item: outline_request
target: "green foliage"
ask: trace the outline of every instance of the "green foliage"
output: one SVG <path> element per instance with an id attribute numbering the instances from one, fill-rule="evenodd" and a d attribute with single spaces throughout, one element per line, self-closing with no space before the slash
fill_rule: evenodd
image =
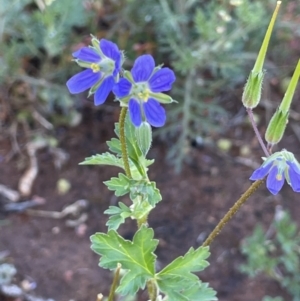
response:
<path id="1" fill-rule="evenodd" d="M 101 233 L 97 233 L 91 237 L 92 244 L 92 248 L 97 254 L 101 255 L 99 265 L 104 268 L 112 270 L 116 268 L 119 263 L 125 271 L 125 275 L 122 278 L 119 286 L 116 292 L 122 295 L 132 295 L 136 293 L 139 288 L 145 288 L 146 283 L 150 280 L 157 284 L 158 288 L 171 300 L 182 301 L 204 301 L 217 300 L 215 293 L 206 283 L 202 283 L 197 276 L 192 273 L 201 271 L 209 265 L 206 260 L 209 255 L 208 247 L 195 250 L 192 248 L 183 256 L 176 259 L 162 270 L 158 273 L 155 273 L 155 261 L 156 257 L 153 253 L 157 246 L 158 240 L 153 239 L 153 229 L 142 226 L 135 234 L 132 241 L 125 240 L 112 229 L 107 234 Z M 110 207 L 110 213 L 118 213 L 118 207 Z M 121 208 L 124 205 L 119 202 Z"/>
<path id="2" fill-rule="evenodd" d="M 122 264 L 122 268 L 127 270 L 117 290 L 121 295 L 132 295 L 136 293 L 139 288 L 145 288 L 146 281 L 154 277 L 155 271 L 155 260 L 156 256 L 153 253 L 158 245 L 158 240 L 153 239 L 153 229 L 147 228 L 143 225 L 135 234 L 132 242 L 124 239 L 113 230 L 110 230 L 107 234 L 97 233 L 91 237 L 92 245 L 92 249 L 98 254 L 102 256 L 99 265 L 102 267 L 112 270 L 116 268 L 118 263 Z"/>
<path id="3" fill-rule="evenodd" d="M 84 161 L 79 164 L 82 165 L 106 165 L 119 167 L 123 169 L 124 169 L 124 166 L 122 158 L 117 157 L 110 153 L 106 152 L 106 153 L 94 155 L 85 159 Z"/>
<path id="4" fill-rule="evenodd" d="M 258 273 L 264 273 L 276 280 L 293 296 L 293 300 L 295 301 L 300 299 L 300 289 L 299 285 L 300 281 L 300 235 L 297 229 L 297 225 L 291 218 L 290 214 L 286 212 L 281 212 L 281 214 L 278 218 L 274 220 L 270 228 L 275 232 L 275 236 L 271 238 L 267 238 L 261 226 L 257 226 L 252 236 L 248 237 L 242 245 L 242 253 L 247 256 L 247 263 L 241 266 L 241 270 L 253 278 Z"/>
<path id="5" fill-rule="evenodd" d="M 133 204 L 129 207 L 120 202 L 118 207 L 112 206 L 104 212 L 110 216 L 107 223 L 110 231 L 112 229 L 117 230 L 122 223 L 129 217 L 139 220 L 147 217 L 149 213 L 162 198 L 160 192 L 156 187 L 156 183 L 149 181 L 147 174 L 148 166 L 152 164 L 155 160 L 147 160 L 141 151 L 135 135 L 135 128 L 132 124 L 127 116 L 125 120 L 125 128 L 126 142 L 132 179 L 128 177 L 124 174 L 119 172 L 118 177 L 114 177 L 104 183 L 108 188 L 109 190 L 113 191 L 118 198 L 128 193 Z M 87 158 L 79 164 L 84 165 L 106 165 L 115 166 L 124 169 L 123 159 L 121 157 L 121 144 L 120 140 L 116 138 L 112 138 L 107 144 L 111 152 L 115 153 L 115 155 L 108 152 L 102 154 L 98 154 Z M 115 123 L 115 133 L 119 138 L 119 123 Z"/>
<path id="6" fill-rule="evenodd" d="M 110 215 L 108 222 L 105 224 L 108 226 L 108 230 L 117 230 L 122 223 L 124 223 L 124 222 L 126 218 L 131 216 L 132 214 L 131 209 L 121 202 L 118 203 L 119 207 L 115 206 L 109 206 L 109 210 L 108 208 L 104 213 Z"/>
<path id="7" fill-rule="evenodd" d="M 111 180 L 104 182 L 108 188 L 110 190 L 115 191 L 115 195 L 118 196 L 122 196 L 130 192 L 130 180 L 128 177 L 121 173 L 119 173 L 118 176 L 119 177 L 115 177 L 111 178 Z"/>
<path id="8" fill-rule="evenodd" d="M 156 275 L 158 285 L 161 291 L 167 295 L 168 295 L 171 300 L 182 301 L 188 300 L 192 301 L 203 300 L 218 300 L 215 296 L 215 292 L 205 284 L 201 283 L 200 279 L 192 273 L 204 270 L 209 264 L 205 259 L 207 259 L 209 255 L 208 247 L 204 248 L 201 247 L 195 250 L 192 248 L 183 256 L 177 258 Z"/>

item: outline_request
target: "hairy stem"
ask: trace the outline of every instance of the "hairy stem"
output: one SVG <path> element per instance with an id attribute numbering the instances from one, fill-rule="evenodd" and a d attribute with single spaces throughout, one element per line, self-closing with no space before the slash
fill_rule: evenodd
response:
<path id="1" fill-rule="evenodd" d="M 127 177 L 132 178 L 130 169 L 128 156 L 126 143 L 125 132 L 125 120 L 127 111 L 127 107 L 122 107 L 119 119 L 120 135 L 120 140 L 122 153 L 122 157 L 125 171 Z"/>
<path id="2" fill-rule="evenodd" d="M 110 291 L 108 299 L 108 301 L 113 301 L 114 299 L 115 292 L 119 281 L 120 272 L 121 268 L 121 264 L 118 263 L 117 266 L 114 276 L 112 285 Z"/>
<path id="3" fill-rule="evenodd" d="M 266 147 L 259 132 L 256 124 L 254 118 L 253 114 L 252 109 L 248 108 L 247 111 L 248 115 L 250 120 L 255 133 L 258 140 L 266 157 L 269 157 L 269 152 Z"/>
<path id="4" fill-rule="evenodd" d="M 221 231 L 227 223 L 237 212 L 240 208 L 246 201 L 260 186 L 264 181 L 265 180 L 257 180 L 259 181 L 255 181 L 233 206 L 225 215 L 221 220 L 202 245 L 202 247 L 209 246 L 215 238 Z"/>

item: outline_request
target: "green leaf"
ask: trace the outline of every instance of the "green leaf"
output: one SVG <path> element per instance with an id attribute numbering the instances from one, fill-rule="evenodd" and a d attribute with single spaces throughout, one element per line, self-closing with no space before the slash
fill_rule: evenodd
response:
<path id="1" fill-rule="evenodd" d="M 148 202 L 150 205 L 154 207 L 156 203 L 158 203 L 162 198 L 160 192 L 156 187 L 156 183 L 154 182 L 137 181 L 135 184 L 131 185 L 130 190 L 130 197 L 133 201 L 139 194 L 141 196 L 143 200 Z"/>
<path id="2" fill-rule="evenodd" d="M 191 272 L 198 272 L 206 268 L 210 264 L 205 260 L 209 255 L 208 247 L 203 248 L 201 247 L 195 250 L 192 248 L 183 256 L 181 256 L 176 259 L 156 275 L 158 285 L 161 291 L 168 296 L 170 300 L 183 301 L 195 301 L 202 300 L 200 301 L 216 300 L 215 293 L 212 289 L 208 288 L 206 284 L 202 283 L 196 275 Z"/>
<path id="3" fill-rule="evenodd" d="M 106 181 L 104 183 L 108 188 L 109 190 L 114 191 L 116 196 L 122 196 L 129 192 L 130 190 L 130 179 L 125 175 L 121 173 L 119 173 L 118 176 L 118 178 L 114 177 L 110 179 L 112 180 Z"/>
<path id="4" fill-rule="evenodd" d="M 85 159 L 83 162 L 79 163 L 79 165 L 107 165 L 119 167 L 124 169 L 123 161 L 122 158 L 119 158 L 114 155 L 107 152 L 106 153 L 94 155 Z"/>
<path id="5" fill-rule="evenodd" d="M 109 230 L 117 230 L 122 223 L 124 223 L 124 222 L 126 218 L 131 216 L 132 212 L 131 214 L 131 209 L 121 202 L 119 202 L 119 207 L 115 206 L 110 206 L 105 212 L 104 210 L 104 214 L 108 214 L 112 215 L 109 218 L 109 219 L 106 224 L 107 225 Z"/>
<path id="6" fill-rule="evenodd" d="M 111 140 L 106 142 L 111 152 L 115 153 L 120 156 L 122 156 L 122 152 L 121 147 L 120 140 L 116 138 L 112 138 Z"/>
<path id="7" fill-rule="evenodd" d="M 155 271 L 155 260 L 156 256 L 153 253 L 157 246 L 158 240 L 153 239 L 153 229 L 142 226 L 136 233 L 133 238 L 133 241 L 125 240 L 114 230 L 110 230 L 107 234 L 101 233 L 97 233 L 91 236 L 92 245 L 91 247 L 93 251 L 102 256 L 100 259 L 99 265 L 104 268 L 112 270 L 116 268 L 118 263 L 121 263 L 123 269 L 127 270 L 126 274 L 123 277 L 117 290 L 121 295 L 132 295 L 136 293 L 139 288 L 144 289 L 148 279 L 153 278 Z"/>

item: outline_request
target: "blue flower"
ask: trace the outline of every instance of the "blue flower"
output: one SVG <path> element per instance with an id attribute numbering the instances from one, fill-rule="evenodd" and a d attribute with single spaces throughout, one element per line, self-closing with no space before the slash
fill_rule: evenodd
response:
<path id="1" fill-rule="evenodd" d="M 275 195 L 280 191 L 284 184 L 285 179 L 295 192 L 300 192 L 300 166 L 292 153 L 283 150 L 283 151 L 275 153 L 271 156 L 265 160 L 261 167 L 254 171 L 249 180 L 260 180 L 264 178 L 268 175 L 267 180 L 267 187 L 270 192 Z"/>
<path id="2" fill-rule="evenodd" d="M 93 37 L 92 42 L 93 46 L 82 48 L 72 54 L 79 66 L 86 68 L 87 69 L 71 77 L 66 83 L 70 93 L 75 94 L 80 93 L 88 89 L 89 89 L 89 96 L 94 94 L 94 101 L 95 105 L 99 105 L 105 102 L 108 95 L 111 91 L 115 83 L 115 80 L 120 72 L 122 61 L 122 52 L 118 49 L 117 45 L 105 39 L 98 40 Z"/>
<path id="3" fill-rule="evenodd" d="M 123 78 L 114 86 L 113 91 L 116 96 L 124 105 L 128 105 L 130 117 L 133 124 L 137 127 L 139 127 L 143 121 L 146 121 L 155 127 L 160 127 L 164 125 L 166 120 L 166 114 L 164 109 L 159 102 L 164 103 L 169 103 L 173 101 L 172 98 L 160 92 L 169 91 L 175 79 L 174 72 L 168 68 L 155 67 L 155 63 L 153 57 L 150 55 L 141 55 L 135 62 L 131 72 L 125 72 Z"/>

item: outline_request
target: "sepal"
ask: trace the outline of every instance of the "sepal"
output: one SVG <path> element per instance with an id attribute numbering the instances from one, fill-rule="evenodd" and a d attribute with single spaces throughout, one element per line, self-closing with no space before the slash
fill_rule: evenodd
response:
<path id="1" fill-rule="evenodd" d="M 174 102 L 178 102 L 176 101 L 170 96 L 166 94 L 162 93 L 155 93 L 151 92 L 150 91 L 149 96 L 155 99 L 159 102 L 164 104 L 168 104 Z"/>
<path id="2" fill-rule="evenodd" d="M 288 120 L 289 113 L 287 112 L 283 112 L 283 111 L 279 109 L 278 108 L 270 121 L 265 134 L 265 138 L 269 145 L 274 145 L 278 143 L 279 143 L 283 136 Z"/>
<path id="3" fill-rule="evenodd" d="M 264 75 L 264 71 L 256 72 L 252 70 L 249 75 L 248 79 L 243 92 L 242 99 L 243 105 L 247 108 L 252 109 L 256 107 L 259 103 L 261 98 L 261 94 Z"/>
<path id="4" fill-rule="evenodd" d="M 146 156 L 151 146 L 152 142 L 152 130 L 150 124 L 147 122 L 142 122 L 142 124 L 138 127 L 135 128 L 135 132 L 137 141 L 137 143 L 144 156 Z"/>

